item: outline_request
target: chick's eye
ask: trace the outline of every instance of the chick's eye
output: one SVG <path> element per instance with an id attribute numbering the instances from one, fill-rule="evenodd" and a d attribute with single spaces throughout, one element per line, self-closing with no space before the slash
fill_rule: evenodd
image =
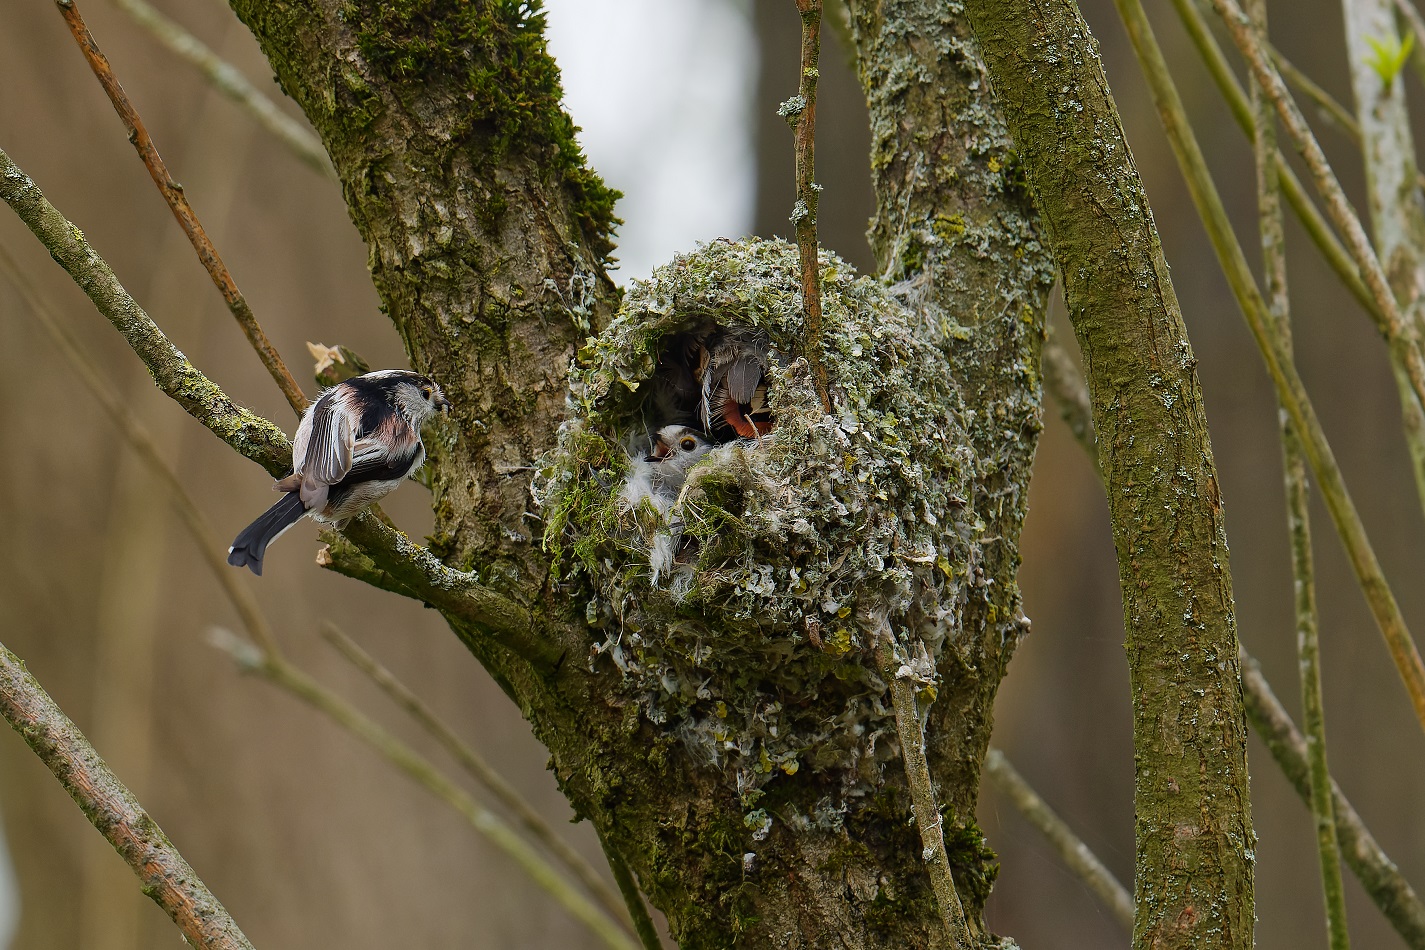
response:
<path id="1" fill-rule="evenodd" d="M 432 397 L 433 391 L 430 387 L 426 387 L 422 389 L 423 396 L 428 399 Z"/>
<path id="2" fill-rule="evenodd" d="M 685 451 L 690 451 L 696 448 L 696 441 L 690 437 L 685 437 L 680 441 L 681 448 Z"/>

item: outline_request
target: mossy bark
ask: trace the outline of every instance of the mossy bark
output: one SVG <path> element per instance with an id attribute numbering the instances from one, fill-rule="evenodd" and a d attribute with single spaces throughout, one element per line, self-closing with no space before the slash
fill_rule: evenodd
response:
<path id="1" fill-rule="evenodd" d="M 997 96 L 1003 102 L 1025 171 L 1038 196 L 1085 362 L 1119 561 L 1134 704 L 1137 947 L 1252 947 L 1253 938 L 1253 846 L 1245 755 L 1245 730 L 1223 512 L 1194 361 L 1153 220 L 1092 37 L 1073 0 L 966 0 L 965 9 L 980 39 Z"/>
<path id="2" fill-rule="evenodd" d="M 569 361 L 586 337 L 606 323 L 620 297 L 602 269 L 610 244 L 613 196 L 584 165 L 559 102 L 558 74 L 544 47 L 538 5 L 504 0 L 232 0 L 266 52 L 280 83 L 311 118 L 338 171 L 354 223 L 367 242 L 374 284 L 416 367 L 440 380 L 455 403 L 456 435 L 432 450 L 437 528 L 432 549 L 528 611 L 534 629 L 565 656 L 551 671 L 518 658 L 478 628 L 451 616 L 452 627 L 520 707 L 551 754 L 552 770 L 577 811 L 629 865 L 683 946 L 924 947 L 945 945 L 898 760 L 881 761 L 882 787 L 823 822 L 753 826 L 726 775 L 692 761 L 679 740 L 620 699 L 618 671 L 590 661 L 585 606 L 559 597 L 530 500 L 530 469 L 554 444 L 564 411 Z M 972 504 L 984 521 L 980 561 L 955 567 L 973 577 L 976 597 L 966 610 L 965 633 L 945 655 L 928 731 L 930 761 L 949 820 L 950 857 L 966 911 L 978 920 L 994 869 L 972 820 L 996 687 L 1025 624 L 1014 579 L 1030 464 L 1040 423 L 1038 359 L 1051 268 L 965 25 L 931 2 L 857 10 L 858 51 L 877 129 L 878 215 L 875 232 L 888 278 L 898 281 L 952 359 L 972 418 Z M 814 815 L 837 781 L 808 768 L 778 778 L 760 804 L 764 813 Z"/>

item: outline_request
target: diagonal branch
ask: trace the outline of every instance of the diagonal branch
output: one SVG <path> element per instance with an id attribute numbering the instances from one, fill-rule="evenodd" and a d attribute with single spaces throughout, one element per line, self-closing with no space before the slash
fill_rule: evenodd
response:
<path id="1" fill-rule="evenodd" d="M 226 910 L 133 795 L 109 768 L 75 724 L 67 717 L 13 653 L 0 644 L 0 712 L 50 770 L 88 818 L 139 877 L 144 893 L 157 903 L 179 927 L 190 945 L 208 950 L 252 950 L 252 946 Z"/>
<path id="2" fill-rule="evenodd" d="M 1393 861 L 1386 855 L 1333 779 L 1331 784 L 1338 840 L 1344 859 L 1382 913 L 1413 950 L 1425 950 L 1425 907 Z M 1255 660 L 1239 646 L 1244 704 L 1249 722 L 1266 745 L 1274 760 L 1309 808 L 1311 798 L 1307 743 L 1272 690 Z M 1090 411 L 1087 388 L 1076 366 L 1068 359 L 1065 369 L 1076 377 L 1068 386 L 1049 389 L 1051 396 L 1060 402 L 1064 417 L 1081 417 Z M 1097 446 L 1091 418 L 1085 430 L 1073 429 L 1079 443 L 1097 469 Z"/>
<path id="3" fill-rule="evenodd" d="M 188 236 L 203 265 L 259 357 L 295 411 L 301 414 L 309 402 L 265 334 L 188 202 L 181 185 L 173 180 L 144 124 L 113 73 L 109 63 L 87 28 L 73 0 L 55 0 L 77 43 L 127 129 L 130 140 L 178 222 Z"/>
<path id="4" fill-rule="evenodd" d="M 1066 866 L 1088 886 L 1110 911 L 1121 926 L 1131 933 L 1134 919 L 1134 904 L 1132 896 L 1091 850 L 1033 789 L 999 749 L 991 748 L 986 755 L 984 770 L 986 777 L 1009 798 L 1021 815 L 1035 827 L 1052 846 Z"/>
<path id="5" fill-rule="evenodd" d="M 290 473 L 291 446 L 286 437 L 274 424 L 233 403 L 225 393 L 191 364 L 125 290 L 106 263 L 90 247 L 80 231 L 47 201 L 36 184 L 0 149 L 0 198 L 12 207 L 51 254 L 125 338 L 150 371 L 160 389 L 241 454 L 261 464 L 274 478 Z M 453 619 L 472 626 L 542 670 L 552 669 L 562 654 L 557 644 L 539 635 L 529 612 L 517 603 L 481 585 L 475 575 L 450 569 L 430 553 L 367 512 L 352 521 L 343 531 L 383 573 L 401 584 L 403 592 L 428 604 Z"/>
<path id="6" fill-rule="evenodd" d="M 321 629 L 322 636 L 408 714 L 456 760 L 467 773 L 516 816 L 526 832 L 563 863 L 568 871 L 598 900 L 613 918 L 623 920 L 626 912 L 625 904 L 585 860 L 566 842 L 556 834 L 545 819 L 531 807 L 522 795 L 444 722 L 407 686 L 331 622 L 325 622 Z"/>
<path id="7" fill-rule="evenodd" d="M 1389 344 L 1393 357 L 1404 366 L 1417 400 L 1425 407 L 1425 357 L 1416 328 L 1406 320 L 1392 292 L 1384 269 L 1322 150 L 1280 76 L 1250 26 L 1250 22 L 1233 0 L 1213 0 L 1214 5 L 1264 93 L 1274 106 L 1286 134 L 1305 161 L 1318 191 L 1325 203 L 1328 216 L 1340 234 L 1377 306 L 1381 320 L 1379 328 Z"/>
<path id="8" fill-rule="evenodd" d="M 1140 0 L 1115 0 L 1150 88 L 1173 152 L 1234 296 L 1258 346 L 1281 403 L 1301 437 L 1304 450 L 1335 526 L 1421 725 L 1425 729 L 1425 667 L 1349 493 L 1340 470 L 1292 359 L 1279 347 L 1271 319 L 1210 174 Z M 1398 336 L 1391 352 L 1409 363 L 1422 355 L 1414 343 Z M 1392 297 L 1389 311 L 1382 305 L 1381 312 L 1399 314 Z M 1264 83 L 1263 89 L 1271 99 L 1271 89 Z"/>
<path id="9" fill-rule="evenodd" d="M 303 125 L 286 114 L 268 97 L 263 94 L 235 67 L 223 59 L 199 39 L 144 0 L 114 0 L 115 4 L 166 48 L 198 69 L 215 89 L 238 105 L 304 163 L 328 179 L 337 181 L 336 174 L 320 141 Z"/>

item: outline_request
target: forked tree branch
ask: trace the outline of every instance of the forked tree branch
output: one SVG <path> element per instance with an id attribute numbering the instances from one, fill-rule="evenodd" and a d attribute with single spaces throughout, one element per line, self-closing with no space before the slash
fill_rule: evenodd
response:
<path id="1" fill-rule="evenodd" d="M 238 452 L 258 463 L 276 479 L 291 471 L 291 446 L 284 433 L 272 423 L 239 406 L 188 361 L 125 290 L 106 263 L 90 247 L 80 231 L 47 201 L 36 184 L 0 149 L 0 199 L 10 205 L 52 255 L 123 336 L 150 371 L 159 388 Z M 529 612 L 515 602 L 481 585 L 473 575 L 447 568 L 435 556 L 366 512 L 348 524 L 343 531 L 381 573 L 399 583 L 401 591 L 434 607 L 451 618 L 489 634 L 491 639 L 545 671 L 554 668 L 561 654 L 559 645 L 540 635 Z"/>
<path id="2" fill-rule="evenodd" d="M 308 401 L 263 330 L 190 205 L 181 185 L 172 178 L 142 120 L 113 73 L 109 63 L 85 24 L 73 0 L 56 0 L 56 4 L 86 59 L 128 131 L 129 138 L 157 187 L 193 246 L 202 264 L 255 351 L 294 410 L 299 414 L 307 407 Z"/>
<path id="3" fill-rule="evenodd" d="M 112 772 L 76 725 L 67 717 L 13 653 L 0 644 L 0 712 L 50 770 L 88 818 L 138 876 L 143 890 L 174 921 L 191 945 L 206 950 L 252 950 L 252 946 L 233 919 L 134 796 Z"/>

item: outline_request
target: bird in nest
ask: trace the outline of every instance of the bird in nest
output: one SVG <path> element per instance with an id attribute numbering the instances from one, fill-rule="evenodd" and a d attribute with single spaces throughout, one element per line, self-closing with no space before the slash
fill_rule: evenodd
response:
<path id="1" fill-rule="evenodd" d="M 687 426 L 673 424 L 662 427 L 654 437 L 650 454 L 643 456 L 633 456 L 631 468 L 622 492 L 622 501 L 627 510 L 635 510 L 645 499 L 666 519 L 684 487 L 690 469 L 709 454 L 713 446 L 701 433 Z M 676 556 L 682 547 L 683 522 L 674 518 L 666 527 L 656 530 L 649 543 L 649 557 L 653 583 L 657 585 L 660 579 L 671 574 Z"/>
<path id="2" fill-rule="evenodd" d="M 702 332 L 676 334 L 662 353 L 653 386 L 653 411 L 661 423 L 699 424 L 715 445 L 741 438 L 758 439 L 772 430 L 773 421 L 768 403 L 766 377 L 770 364 L 770 346 L 766 333 L 741 326 Z"/>

